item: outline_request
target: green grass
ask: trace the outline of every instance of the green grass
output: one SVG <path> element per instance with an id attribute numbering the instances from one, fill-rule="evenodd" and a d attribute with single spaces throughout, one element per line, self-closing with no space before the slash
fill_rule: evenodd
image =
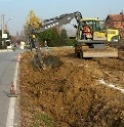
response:
<path id="1" fill-rule="evenodd" d="M 44 126 L 45 124 L 45 127 L 55 127 L 55 124 L 53 120 L 46 114 L 40 112 L 36 112 L 34 115 L 33 119 L 34 119 L 32 124 L 31 127 L 41 127 L 41 125 Z"/>

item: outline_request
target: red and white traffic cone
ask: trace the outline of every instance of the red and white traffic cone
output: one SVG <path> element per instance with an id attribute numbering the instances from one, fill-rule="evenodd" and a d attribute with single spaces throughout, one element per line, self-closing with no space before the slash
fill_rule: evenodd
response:
<path id="1" fill-rule="evenodd" d="M 15 88 L 14 84 L 11 84 L 10 89 L 10 94 L 15 95 Z"/>
<path id="2" fill-rule="evenodd" d="M 19 53 L 17 56 L 17 61 L 20 62 L 21 56 Z"/>
<path id="3" fill-rule="evenodd" d="M 15 86 L 12 81 L 10 88 L 10 92 L 9 97 L 17 97 Z"/>

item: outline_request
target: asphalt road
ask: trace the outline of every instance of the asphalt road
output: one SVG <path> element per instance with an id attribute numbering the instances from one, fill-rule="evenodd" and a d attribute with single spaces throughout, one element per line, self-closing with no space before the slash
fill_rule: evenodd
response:
<path id="1" fill-rule="evenodd" d="M 6 96 L 10 93 L 10 86 L 12 81 L 13 81 L 15 70 L 17 59 L 17 55 L 22 52 L 23 52 L 23 50 L 17 49 L 16 51 L 0 52 L 0 127 L 6 127 L 7 116 L 8 112 L 10 97 Z"/>

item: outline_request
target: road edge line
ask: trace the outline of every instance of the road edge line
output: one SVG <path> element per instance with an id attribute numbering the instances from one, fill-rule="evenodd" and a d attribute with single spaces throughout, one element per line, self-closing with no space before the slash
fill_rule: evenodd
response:
<path id="1" fill-rule="evenodd" d="M 6 127 L 13 127 L 14 126 L 14 122 L 15 110 L 15 106 L 16 98 L 14 97 L 10 97 L 9 105 L 7 119 L 6 123 Z M 15 91 L 17 89 L 17 85 L 18 75 L 19 66 L 19 62 L 16 62 L 16 64 L 14 76 L 13 82 L 15 86 Z"/>

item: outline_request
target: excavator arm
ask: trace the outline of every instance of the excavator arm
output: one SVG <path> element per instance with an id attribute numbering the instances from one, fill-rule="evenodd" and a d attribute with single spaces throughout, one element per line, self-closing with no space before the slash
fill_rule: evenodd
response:
<path id="1" fill-rule="evenodd" d="M 78 24 L 79 22 L 80 21 L 82 17 L 81 13 L 77 11 L 77 12 L 67 14 L 63 14 L 59 16 L 53 17 L 55 18 L 45 19 L 43 22 L 43 24 L 41 28 L 35 29 L 31 26 L 29 26 L 30 37 L 30 41 L 31 49 L 34 47 L 32 47 L 34 43 L 36 51 L 35 62 L 39 64 L 37 64 L 38 68 L 40 68 L 44 69 L 44 63 L 43 61 L 41 52 L 39 43 L 37 34 L 45 31 L 58 26 L 61 27 L 62 25 L 66 25 L 66 24 L 70 23 L 71 20 L 75 18 Z"/>

